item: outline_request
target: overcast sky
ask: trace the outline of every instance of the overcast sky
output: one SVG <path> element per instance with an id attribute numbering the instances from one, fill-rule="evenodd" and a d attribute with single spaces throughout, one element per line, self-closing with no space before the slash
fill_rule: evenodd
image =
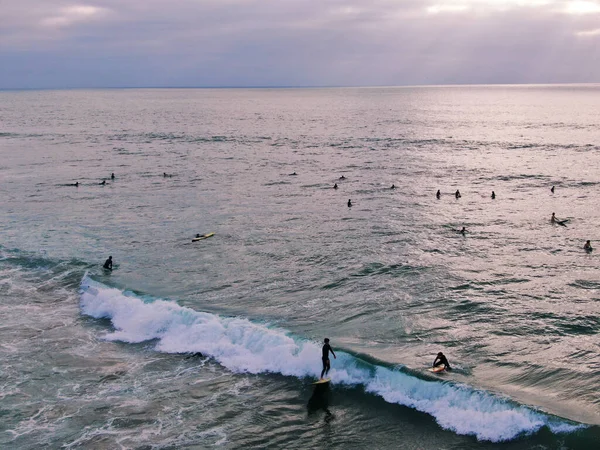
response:
<path id="1" fill-rule="evenodd" d="M 600 82 L 600 0 L 189 0 L 0 0 L 0 88 L 179 86 L 344 86 L 440 84 Z"/>

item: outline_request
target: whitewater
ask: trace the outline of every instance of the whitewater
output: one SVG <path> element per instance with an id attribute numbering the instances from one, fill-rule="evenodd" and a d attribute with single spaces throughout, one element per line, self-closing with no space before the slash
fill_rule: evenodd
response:
<path id="1" fill-rule="evenodd" d="M 274 373 L 313 380 L 319 376 L 318 356 L 321 350 L 318 344 L 292 336 L 284 330 L 254 323 L 244 318 L 228 318 L 192 310 L 164 300 L 144 300 L 103 285 L 86 276 L 81 283 L 81 305 L 82 313 L 98 319 L 105 318 L 110 320 L 115 330 L 102 336 L 107 340 L 134 343 L 157 340 L 155 347 L 158 352 L 177 353 L 201 353 L 213 358 L 228 369 L 237 373 Z M 370 364 L 346 352 L 338 351 L 338 357 L 330 374 L 333 383 L 352 386 L 361 384 L 367 392 L 380 396 L 389 402 L 407 406 L 432 415 L 440 426 L 460 434 L 473 435 L 478 439 L 496 442 L 511 440 L 522 434 L 534 433 L 545 425 L 555 433 L 571 432 L 583 426 L 564 421 L 498 396 L 463 385 L 423 379 L 405 372 L 402 367 L 390 368 Z"/>

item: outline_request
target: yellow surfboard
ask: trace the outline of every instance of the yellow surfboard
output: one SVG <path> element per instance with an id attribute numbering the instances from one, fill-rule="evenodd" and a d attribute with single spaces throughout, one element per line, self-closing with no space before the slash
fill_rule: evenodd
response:
<path id="1" fill-rule="evenodd" d="M 314 384 L 312 385 L 324 384 L 328 383 L 332 380 L 329 378 L 323 378 L 325 379 L 321 379 L 311 384 Z"/>
<path id="2" fill-rule="evenodd" d="M 193 242 L 199 241 L 205 239 L 206 239 L 214 235 L 216 233 L 212 232 L 203 235 L 199 237 L 193 238 L 192 241 Z"/>

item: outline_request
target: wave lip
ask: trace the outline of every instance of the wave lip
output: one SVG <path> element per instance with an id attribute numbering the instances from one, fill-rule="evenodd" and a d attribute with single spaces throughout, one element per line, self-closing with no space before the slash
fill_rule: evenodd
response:
<path id="1" fill-rule="evenodd" d="M 136 343 L 157 339 L 156 350 L 169 353 L 201 352 L 213 358 L 231 371 L 241 373 L 274 373 L 301 378 L 318 376 L 320 372 L 320 344 L 293 337 L 284 330 L 255 323 L 243 318 L 229 318 L 197 311 L 163 300 L 146 300 L 103 285 L 85 276 L 81 283 L 81 296 L 80 303 L 83 314 L 96 318 L 109 318 L 116 330 L 103 336 L 106 340 Z M 431 415 L 441 427 L 462 435 L 473 435 L 479 440 L 497 442 L 511 440 L 519 436 L 533 433 L 545 426 L 555 433 L 569 433 L 583 427 L 486 392 L 468 386 L 445 382 L 424 380 L 397 369 L 392 369 L 368 363 L 340 350 L 334 369 L 330 373 L 334 382 L 351 386 L 363 385 L 366 392 L 378 395 L 388 402 L 403 405 Z"/>

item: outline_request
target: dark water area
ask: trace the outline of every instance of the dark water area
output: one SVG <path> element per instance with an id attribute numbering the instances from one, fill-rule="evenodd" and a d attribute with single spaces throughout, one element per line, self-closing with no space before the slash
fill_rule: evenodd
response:
<path id="1" fill-rule="evenodd" d="M 595 448 L 600 441 L 599 262 L 596 253 L 582 250 L 586 239 L 597 247 L 600 216 L 598 209 L 600 87 L 590 85 L 341 89 L 2 91 L 0 97 L 0 447 L 5 448 L 325 448 Z M 311 384 L 321 374 L 320 345 L 328 336 L 338 357 L 332 360 L 331 385 L 317 388 Z M 427 370 L 439 350 L 446 354 L 455 370 L 435 375 Z M 116 263 L 112 273 L 100 267 L 110 254 Z M 563 227 L 550 222 L 552 212 L 568 222 Z M 193 236 L 210 232 L 213 237 L 192 243 Z"/>

